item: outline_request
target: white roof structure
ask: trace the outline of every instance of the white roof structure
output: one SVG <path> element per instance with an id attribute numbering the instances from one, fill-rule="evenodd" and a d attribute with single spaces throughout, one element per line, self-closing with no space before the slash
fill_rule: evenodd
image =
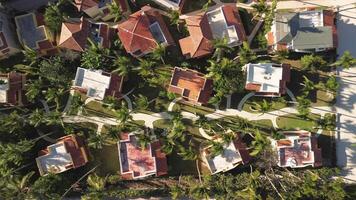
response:
<path id="1" fill-rule="evenodd" d="M 9 89 L 9 87 L 8 78 L 2 77 L 0 77 L 0 103 L 6 103 L 7 101 L 7 92 Z"/>
<path id="2" fill-rule="evenodd" d="M 207 165 L 210 170 L 212 174 L 217 174 L 215 173 L 224 172 L 233 169 L 243 161 L 238 149 L 237 150 L 235 146 L 233 141 L 229 144 L 225 144 L 223 153 L 214 157 L 209 157 L 211 156 L 204 151 L 203 152 L 203 159 Z M 207 152 L 209 148 L 208 146 L 207 150 Z"/>
<path id="3" fill-rule="evenodd" d="M 48 149 L 49 153 L 40 157 L 36 158 L 36 161 L 40 171 L 40 174 L 43 175 L 50 173 L 60 173 L 65 171 L 69 169 L 68 166 L 72 166 L 73 162 L 71 154 L 67 152 L 64 142 L 61 142 L 48 146 Z"/>
<path id="4" fill-rule="evenodd" d="M 179 10 L 180 7 L 179 7 L 182 0 L 153 0 L 159 4 L 164 6 L 170 9 L 175 10 Z"/>
<path id="5" fill-rule="evenodd" d="M 300 12 L 299 15 L 299 27 L 320 27 L 324 26 L 323 17 L 323 11 L 321 10 L 316 10 L 312 11 L 308 11 Z"/>
<path id="6" fill-rule="evenodd" d="M 99 70 L 92 70 L 81 68 L 77 68 L 77 71 L 75 79 L 73 84 L 74 87 L 78 87 L 82 88 L 87 89 L 87 95 L 88 97 L 92 97 L 97 99 L 102 100 L 104 99 L 106 90 L 110 87 L 111 77 L 112 76 L 103 74 L 103 71 Z"/>
<path id="7" fill-rule="evenodd" d="M 256 84 L 261 85 L 261 86 L 258 92 L 271 93 L 279 93 L 280 91 L 280 81 L 282 80 L 283 76 L 283 69 L 281 65 L 277 65 L 272 63 L 262 63 L 254 64 L 250 63 L 245 65 L 246 73 L 247 71 L 246 78 L 246 85 L 249 84 Z"/>
<path id="8" fill-rule="evenodd" d="M 228 44 L 231 46 L 236 46 L 239 39 L 235 26 L 228 26 L 222 7 L 218 8 L 206 13 L 209 23 L 214 39 L 220 39 L 227 38 L 228 40 Z"/>

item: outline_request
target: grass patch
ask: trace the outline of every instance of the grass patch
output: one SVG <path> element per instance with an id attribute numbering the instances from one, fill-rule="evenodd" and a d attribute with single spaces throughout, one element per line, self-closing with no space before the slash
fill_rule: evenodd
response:
<path id="1" fill-rule="evenodd" d="M 307 118 L 307 119 L 302 118 L 295 114 L 291 114 L 283 116 L 277 118 L 277 124 L 280 129 L 287 130 L 304 130 L 313 131 L 315 126 L 315 121 L 320 118 L 320 115 L 312 114 L 310 114 Z"/>
<path id="2" fill-rule="evenodd" d="M 179 103 L 176 103 L 173 109 L 173 110 L 178 111 L 178 110 L 183 111 L 189 112 L 194 114 L 203 115 L 210 114 L 215 112 L 215 109 L 209 107 L 203 106 L 199 106 L 186 103 L 181 102 L 177 102 Z"/>
<path id="3" fill-rule="evenodd" d="M 253 109 L 253 108 L 257 106 L 253 103 L 255 102 L 259 104 L 260 104 L 263 102 L 264 98 L 267 102 L 272 103 L 271 109 L 268 111 L 278 110 L 284 108 L 288 106 L 286 101 L 284 98 L 286 97 L 274 98 L 268 98 L 253 96 L 247 100 L 243 106 L 243 110 L 249 112 L 256 113 L 260 112 Z"/>
<path id="4" fill-rule="evenodd" d="M 186 2 L 183 6 L 182 11 L 181 11 L 183 14 L 191 12 L 202 9 L 204 5 L 209 1 L 207 0 L 193 0 L 195 1 Z M 208 7 L 214 6 L 212 5 L 215 5 L 215 2 L 211 2 L 213 3 Z"/>
<path id="5" fill-rule="evenodd" d="M 86 110 L 89 115 L 93 115 L 98 116 L 98 115 L 103 116 L 111 117 L 115 116 L 115 112 L 106 108 L 104 108 L 100 102 L 96 101 L 92 101 L 87 104 L 86 105 Z"/>
<path id="6" fill-rule="evenodd" d="M 96 169 L 96 171 L 99 175 L 104 176 L 114 174 L 119 174 L 120 170 L 120 168 L 118 150 L 117 144 L 113 144 L 111 145 L 104 145 L 102 149 L 92 149 L 90 150 L 92 154 L 93 158 L 93 162 L 92 160 L 91 165 L 95 166 L 99 164 L 101 165 Z"/>

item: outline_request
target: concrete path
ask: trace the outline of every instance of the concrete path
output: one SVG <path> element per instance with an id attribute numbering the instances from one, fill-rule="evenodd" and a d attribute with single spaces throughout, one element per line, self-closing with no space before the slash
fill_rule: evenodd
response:
<path id="1" fill-rule="evenodd" d="M 251 92 L 249 93 L 242 98 L 238 105 L 237 109 L 240 111 L 242 111 L 243 106 L 248 99 L 255 95 L 255 92 Z"/>

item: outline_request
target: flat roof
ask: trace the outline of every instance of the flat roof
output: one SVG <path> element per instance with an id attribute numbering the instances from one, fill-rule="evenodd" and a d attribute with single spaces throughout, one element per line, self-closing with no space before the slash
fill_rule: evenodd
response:
<path id="1" fill-rule="evenodd" d="M 38 26 L 37 23 L 36 15 L 33 13 L 23 15 L 15 17 L 15 20 L 19 35 L 22 42 L 22 43 L 32 49 L 37 49 L 38 47 L 37 43 L 40 41 L 43 41 L 47 39 L 47 36 L 46 31 L 44 26 Z"/>
<path id="2" fill-rule="evenodd" d="M 73 165 L 73 162 L 71 154 L 67 152 L 64 142 L 61 142 L 48 146 L 48 149 L 49 153 L 40 157 L 36 158 L 37 163 L 40 170 L 41 174 L 56 173 L 60 173 L 65 171 L 68 170 L 68 167 Z"/>
<path id="3" fill-rule="evenodd" d="M 214 39 L 221 39 L 226 38 L 228 39 L 228 43 L 231 44 L 235 43 L 239 41 L 239 39 L 235 26 L 228 26 L 222 7 L 220 7 L 216 9 L 206 13 L 209 23 L 210 27 L 212 31 Z"/>
<path id="4" fill-rule="evenodd" d="M 227 171 L 234 168 L 238 163 L 242 162 L 242 158 L 238 150 L 235 146 L 234 142 L 229 143 L 231 144 L 225 144 L 224 146 L 224 150 L 222 154 L 211 158 L 208 153 L 205 156 L 205 158 L 212 174 L 214 174 L 223 171 Z M 209 149 L 208 147 L 207 150 Z"/>
<path id="5" fill-rule="evenodd" d="M 111 80 L 111 76 L 109 75 L 104 75 L 102 71 L 100 70 L 91 70 L 78 67 L 77 70 L 76 76 L 74 82 L 74 86 L 83 88 L 87 90 L 87 96 L 97 98 L 101 100 L 103 100 L 105 96 L 106 90 L 109 88 Z"/>
<path id="6" fill-rule="evenodd" d="M 251 83 L 252 84 L 257 84 L 261 85 L 259 93 L 260 92 L 275 93 L 279 93 L 280 91 L 280 81 L 282 80 L 283 76 L 283 68 L 272 63 L 262 63 L 254 64 L 250 63 L 246 65 L 246 73 L 247 71 L 246 78 L 246 85 Z"/>

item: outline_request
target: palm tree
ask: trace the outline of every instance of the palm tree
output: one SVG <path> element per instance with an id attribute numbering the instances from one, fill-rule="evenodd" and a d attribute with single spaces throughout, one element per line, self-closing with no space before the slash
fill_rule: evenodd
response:
<path id="1" fill-rule="evenodd" d="M 210 6 L 211 4 L 212 6 L 213 2 L 212 0 L 209 0 L 203 5 L 202 10 L 206 12 Z"/>
<path id="2" fill-rule="evenodd" d="M 328 130 L 330 131 L 335 130 L 336 124 L 336 115 L 334 114 L 327 114 L 322 118 L 320 118 L 317 122 L 317 124 L 323 128 L 324 130 Z"/>
<path id="3" fill-rule="evenodd" d="M 36 100 L 39 95 L 41 94 L 42 88 L 42 83 L 43 85 L 42 79 L 38 79 L 31 82 L 31 83 L 27 85 L 26 94 L 27 99 L 32 102 Z"/>
<path id="4" fill-rule="evenodd" d="M 198 184 L 191 188 L 190 193 L 190 194 L 193 198 L 194 199 L 210 199 L 209 196 L 209 194 L 207 188 L 202 185 L 200 185 Z"/>
<path id="5" fill-rule="evenodd" d="M 224 54 L 225 53 L 230 53 L 233 49 L 229 46 L 228 41 L 229 43 L 228 38 L 224 37 L 225 38 L 217 39 L 213 40 L 213 46 L 215 50 L 214 55 L 213 53 L 213 58 L 216 58 L 218 63 L 221 59 L 221 58 Z"/>
<path id="6" fill-rule="evenodd" d="M 140 57 L 139 62 L 139 66 L 134 69 L 139 72 L 138 73 L 138 74 L 143 77 L 147 77 L 153 75 L 154 73 L 154 68 L 156 64 L 156 62 L 148 60 L 149 59 L 141 59 Z"/>
<path id="7" fill-rule="evenodd" d="M 185 135 L 183 134 L 186 129 L 185 125 L 183 123 L 180 119 L 172 119 L 172 123 L 170 128 L 168 128 L 168 133 L 167 138 L 174 140 L 179 139 L 181 140 L 179 141 L 184 141 L 185 139 Z"/>
<path id="8" fill-rule="evenodd" d="M 27 196 L 30 189 L 30 180 L 34 173 L 33 171 L 32 171 L 21 177 L 22 176 L 19 176 L 11 175 L 6 181 L 5 187 L 2 188 L 2 190 L 5 194 L 6 193 L 7 198 L 12 199 L 27 199 Z"/>
<path id="9" fill-rule="evenodd" d="M 155 60 L 161 60 L 164 65 L 165 63 L 165 62 L 163 58 L 165 55 L 166 51 L 166 47 L 161 44 L 157 44 L 156 48 L 154 50 L 153 48 L 152 57 Z"/>
<path id="10" fill-rule="evenodd" d="M 336 94 L 338 89 L 340 86 L 335 76 L 331 76 L 324 85 L 325 89 L 333 93 L 334 94 Z"/>
<path id="11" fill-rule="evenodd" d="M 270 143 L 267 137 L 263 136 L 260 132 L 259 130 L 256 130 L 254 134 L 254 141 L 250 144 L 252 144 L 253 151 L 249 154 L 252 156 L 256 156 L 260 154 Z"/>
<path id="12" fill-rule="evenodd" d="M 54 88 L 50 88 L 46 91 L 46 95 L 45 95 L 47 102 L 52 102 L 53 100 L 56 104 L 56 111 L 59 111 L 60 105 L 60 99 L 64 94 L 66 92 L 64 88 L 60 88 L 58 89 Z"/>
<path id="13" fill-rule="evenodd" d="M 181 21 L 179 17 L 180 15 L 180 13 L 176 10 L 172 10 L 172 8 L 169 12 L 170 22 L 171 25 L 176 25 L 177 27 L 177 29 L 180 33 L 179 25 Z"/>
<path id="14" fill-rule="evenodd" d="M 95 149 L 102 149 L 104 145 L 110 144 L 108 142 L 108 136 L 103 134 L 91 133 L 88 139 L 88 146 Z"/>
<path id="15" fill-rule="evenodd" d="M 208 118 L 204 115 L 198 114 L 198 118 L 199 117 L 195 122 L 194 120 L 194 124 L 201 128 L 207 125 L 208 123 Z"/>
<path id="16" fill-rule="evenodd" d="M 80 111 L 82 112 L 87 110 L 85 110 L 85 103 L 82 99 L 80 95 L 75 93 L 72 97 L 69 111 L 70 114 L 74 113 L 78 113 L 76 112 Z"/>
<path id="17" fill-rule="evenodd" d="M 37 62 L 38 56 L 39 58 L 37 51 L 33 49 L 32 49 L 25 45 L 24 48 L 25 49 L 21 52 L 24 54 L 25 59 L 24 61 L 31 63 L 27 66 L 32 66 L 33 64 Z"/>
<path id="18" fill-rule="evenodd" d="M 89 188 L 90 191 L 104 191 L 106 186 L 107 181 L 107 177 L 103 177 L 105 178 L 99 176 L 95 173 L 91 174 L 90 174 L 87 179 L 87 184 Z"/>
<path id="19" fill-rule="evenodd" d="M 126 106 L 124 102 L 123 101 L 120 109 L 116 111 L 115 116 L 116 114 L 116 119 L 121 123 L 119 124 L 122 128 L 123 127 L 127 124 L 126 123 L 133 120 L 132 115 L 131 117 L 129 109 Z"/>
<path id="20" fill-rule="evenodd" d="M 257 17 L 261 17 L 268 12 L 269 8 L 268 10 L 268 7 L 266 3 L 266 0 L 259 0 L 258 2 L 252 5 L 252 7 L 255 11 L 257 13 L 256 16 L 253 17 L 253 18 Z"/>
<path id="21" fill-rule="evenodd" d="M 356 58 L 353 57 L 349 51 L 345 51 L 341 57 L 332 65 L 335 66 L 341 66 L 346 69 L 350 69 L 348 68 L 352 67 L 356 65 Z"/>
<path id="22" fill-rule="evenodd" d="M 232 131 L 228 131 L 224 132 L 222 135 L 221 133 L 221 137 L 222 139 L 224 144 L 229 144 L 236 138 L 236 134 Z"/>
<path id="23" fill-rule="evenodd" d="M 39 125 L 43 123 L 44 119 L 44 117 L 45 113 L 41 110 L 37 109 L 33 112 L 32 112 L 28 119 L 30 124 L 34 126 L 34 127 L 38 127 Z"/>
<path id="24" fill-rule="evenodd" d="M 243 44 L 240 48 L 240 50 L 238 54 L 239 62 L 240 60 L 241 65 L 244 65 L 255 60 L 257 59 L 255 58 L 257 58 L 255 53 L 251 50 L 249 44 L 247 42 L 243 42 Z"/>
<path id="25" fill-rule="evenodd" d="M 253 171 L 251 171 L 249 179 L 249 183 L 248 183 L 246 188 L 237 192 L 236 194 L 237 196 L 238 197 L 242 199 L 249 199 L 253 200 L 258 199 L 262 199 L 260 194 L 257 192 L 257 188 L 259 183 L 258 181 L 260 176 L 260 172 L 258 171 L 251 172 Z"/>
<path id="26" fill-rule="evenodd" d="M 303 89 L 302 90 L 304 95 L 307 96 L 308 96 L 309 92 L 315 89 L 316 85 L 305 76 L 303 76 L 303 83 L 299 83 L 303 86 Z"/>
<path id="27" fill-rule="evenodd" d="M 17 143 L 12 143 L 4 144 L 0 143 L 0 159 L 3 165 L 4 164 L 9 163 L 13 163 L 17 166 L 19 166 L 21 165 L 23 160 L 24 160 L 25 153 L 32 149 L 32 148 L 34 145 L 34 141 L 24 140 L 21 141 Z"/>
<path id="28" fill-rule="evenodd" d="M 263 113 L 265 113 L 271 110 L 273 106 L 273 102 L 270 103 L 268 102 L 264 99 L 263 100 L 261 103 L 253 102 L 256 108 Z"/>
<path id="29" fill-rule="evenodd" d="M 182 146 L 180 146 L 179 149 L 178 155 L 180 155 L 183 159 L 184 160 L 197 160 L 198 158 L 198 154 L 196 150 L 191 147 L 193 146 L 188 146 L 190 147 L 186 148 Z"/>
<path id="30" fill-rule="evenodd" d="M 120 138 L 121 129 L 117 127 L 110 126 L 107 131 L 106 134 L 109 138 L 115 141 L 118 141 Z"/>
<path id="31" fill-rule="evenodd" d="M 304 96 L 300 96 L 298 97 L 297 98 L 297 103 L 298 101 L 297 109 L 299 116 L 304 118 L 308 116 L 310 112 L 311 101 Z"/>
<path id="32" fill-rule="evenodd" d="M 115 60 L 114 65 L 117 68 L 111 72 L 114 72 L 112 73 L 119 72 L 117 73 L 121 76 L 126 76 L 128 75 L 130 71 L 130 67 L 129 67 L 131 63 L 130 59 L 127 57 L 122 56 L 120 57 L 119 57 Z"/>
<path id="33" fill-rule="evenodd" d="M 148 108 L 149 104 L 148 98 L 147 97 L 142 95 L 142 94 L 137 95 L 139 96 L 135 96 L 135 103 L 137 110 L 146 110 Z"/>
<path id="34" fill-rule="evenodd" d="M 152 137 L 151 139 L 150 135 L 146 134 L 145 133 L 143 130 L 142 132 L 135 134 L 135 136 L 138 140 L 138 144 L 139 143 L 142 150 L 143 152 L 152 142 Z"/>
<path id="35" fill-rule="evenodd" d="M 64 123 L 62 117 L 62 113 L 57 111 L 53 111 L 45 114 L 45 119 L 43 120 L 47 122 L 45 123 L 48 125 L 56 125 L 60 124 L 63 128 L 64 127 Z"/>
<path id="36" fill-rule="evenodd" d="M 222 155 L 224 151 L 224 147 L 222 143 L 221 142 L 211 141 L 211 139 L 208 143 L 209 147 L 210 146 L 209 150 L 210 152 L 209 156 L 213 158 L 219 155 Z"/>
<path id="37" fill-rule="evenodd" d="M 60 8 L 60 3 L 65 1 L 61 1 L 56 4 L 49 3 L 49 4 L 46 8 L 44 16 L 44 20 L 49 29 L 55 38 L 56 34 L 60 32 L 62 22 L 65 20 L 65 13 Z"/>
<path id="38" fill-rule="evenodd" d="M 116 22 L 120 21 L 123 17 L 122 9 L 120 7 L 116 2 L 117 1 L 112 1 L 110 5 L 109 6 L 110 14 L 114 16 L 114 22 Z"/>
<path id="39" fill-rule="evenodd" d="M 103 107 L 107 108 L 111 110 L 116 110 L 120 108 L 120 101 L 118 101 L 118 99 L 116 97 L 112 96 L 106 96 L 103 101 Z"/>
<path id="40" fill-rule="evenodd" d="M 19 115 L 17 111 L 14 111 L 9 114 L 10 115 L 1 116 L 0 119 L 0 124 L 1 129 L 2 129 L 11 134 L 13 134 L 17 132 L 19 132 L 19 130 L 22 130 L 25 125 L 25 122 L 23 117 Z"/>
<path id="41" fill-rule="evenodd" d="M 168 155 L 172 153 L 174 149 L 175 143 L 173 140 L 174 139 L 167 138 L 164 143 L 164 144 L 161 148 L 161 149 L 164 153 Z"/>
<path id="42" fill-rule="evenodd" d="M 177 185 L 172 186 L 174 187 L 170 187 L 170 194 L 172 199 L 175 200 L 179 199 L 184 193 L 184 190 L 180 187 Z"/>

